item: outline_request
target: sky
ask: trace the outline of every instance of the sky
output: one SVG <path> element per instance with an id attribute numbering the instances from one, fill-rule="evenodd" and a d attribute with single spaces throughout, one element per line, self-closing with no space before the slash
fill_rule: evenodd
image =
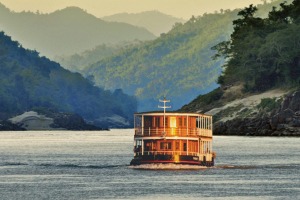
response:
<path id="1" fill-rule="evenodd" d="M 192 15 L 196 16 L 201 15 L 204 13 L 211 13 L 215 11 L 220 11 L 220 9 L 225 9 L 243 8 L 251 4 L 261 4 L 263 0 L 0 0 L 0 2 L 10 9 L 17 12 L 24 11 L 31 11 L 36 12 L 37 10 L 42 13 L 50 13 L 56 10 L 71 6 L 77 6 L 98 17 L 109 16 L 118 13 L 137 13 L 145 11 L 156 10 L 173 16 L 185 19 L 189 19 Z"/>

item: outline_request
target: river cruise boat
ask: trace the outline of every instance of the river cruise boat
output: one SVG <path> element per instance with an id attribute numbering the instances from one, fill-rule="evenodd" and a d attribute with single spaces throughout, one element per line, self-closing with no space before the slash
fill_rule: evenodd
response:
<path id="1" fill-rule="evenodd" d="M 165 108 L 170 108 L 165 105 L 169 101 L 164 99 L 160 102 L 164 102 L 164 106 L 159 108 L 164 108 L 163 112 L 150 112 L 136 113 L 134 116 L 134 157 L 129 165 L 155 164 L 153 163 L 162 164 L 166 164 L 170 163 L 175 164 L 182 164 L 206 166 L 209 167 L 214 165 L 215 154 L 212 150 L 212 116 L 203 114 L 193 113 L 166 112 Z"/>

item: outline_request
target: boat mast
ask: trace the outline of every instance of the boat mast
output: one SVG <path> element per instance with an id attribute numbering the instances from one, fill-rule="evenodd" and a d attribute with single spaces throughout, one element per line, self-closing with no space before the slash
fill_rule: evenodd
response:
<path id="1" fill-rule="evenodd" d="M 166 108 L 171 108 L 171 106 L 166 106 L 166 103 L 169 102 L 170 102 L 170 100 L 166 100 L 165 96 L 163 100 L 159 100 L 159 102 L 163 102 L 164 105 L 162 106 L 158 106 L 158 108 L 163 108 L 164 110 L 164 128 L 163 135 L 165 135 L 166 134 L 165 129 L 165 120 L 166 122 L 165 117 Z"/>

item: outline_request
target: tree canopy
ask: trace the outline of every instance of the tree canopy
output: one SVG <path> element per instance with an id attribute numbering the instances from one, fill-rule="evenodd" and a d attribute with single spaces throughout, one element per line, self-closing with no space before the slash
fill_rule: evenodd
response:
<path id="1" fill-rule="evenodd" d="M 262 18 L 256 16 L 257 8 L 251 5 L 238 13 L 239 19 L 233 21 L 234 30 L 231 36 L 230 40 L 222 42 L 212 48 L 217 51 L 216 57 L 222 56 L 226 58 L 226 63 L 223 65 L 224 69 L 223 73 L 218 80 L 218 84 L 229 85 L 239 82 L 244 84 L 246 91 L 262 91 L 273 87 L 286 85 L 287 86 L 300 86 L 300 0 L 294 0 L 291 4 L 281 3 L 279 8 L 274 7 L 269 13 L 268 17 Z"/>

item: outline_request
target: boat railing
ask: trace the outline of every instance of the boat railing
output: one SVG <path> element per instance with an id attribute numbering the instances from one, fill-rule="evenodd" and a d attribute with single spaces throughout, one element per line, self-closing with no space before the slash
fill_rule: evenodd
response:
<path id="1" fill-rule="evenodd" d="M 190 136 L 212 136 L 212 130 L 210 129 L 191 128 L 165 128 L 165 132 L 164 133 L 164 128 L 160 128 L 156 127 L 157 128 L 148 127 L 150 128 L 135 128 L 135 135 L 140 136 L 166 136 L 170 137 L 175 136 L 185 137 Z"/>
<path id="2" fill-rule="evenodd" d="M 199 154 L 198 152 L 194 152 L 180 151 L 144 151 L 144 153 L 140 152 L 138 152 L 135 154 L 139 156 L 140 155 L 183 155 L 198 156 Z"/>

